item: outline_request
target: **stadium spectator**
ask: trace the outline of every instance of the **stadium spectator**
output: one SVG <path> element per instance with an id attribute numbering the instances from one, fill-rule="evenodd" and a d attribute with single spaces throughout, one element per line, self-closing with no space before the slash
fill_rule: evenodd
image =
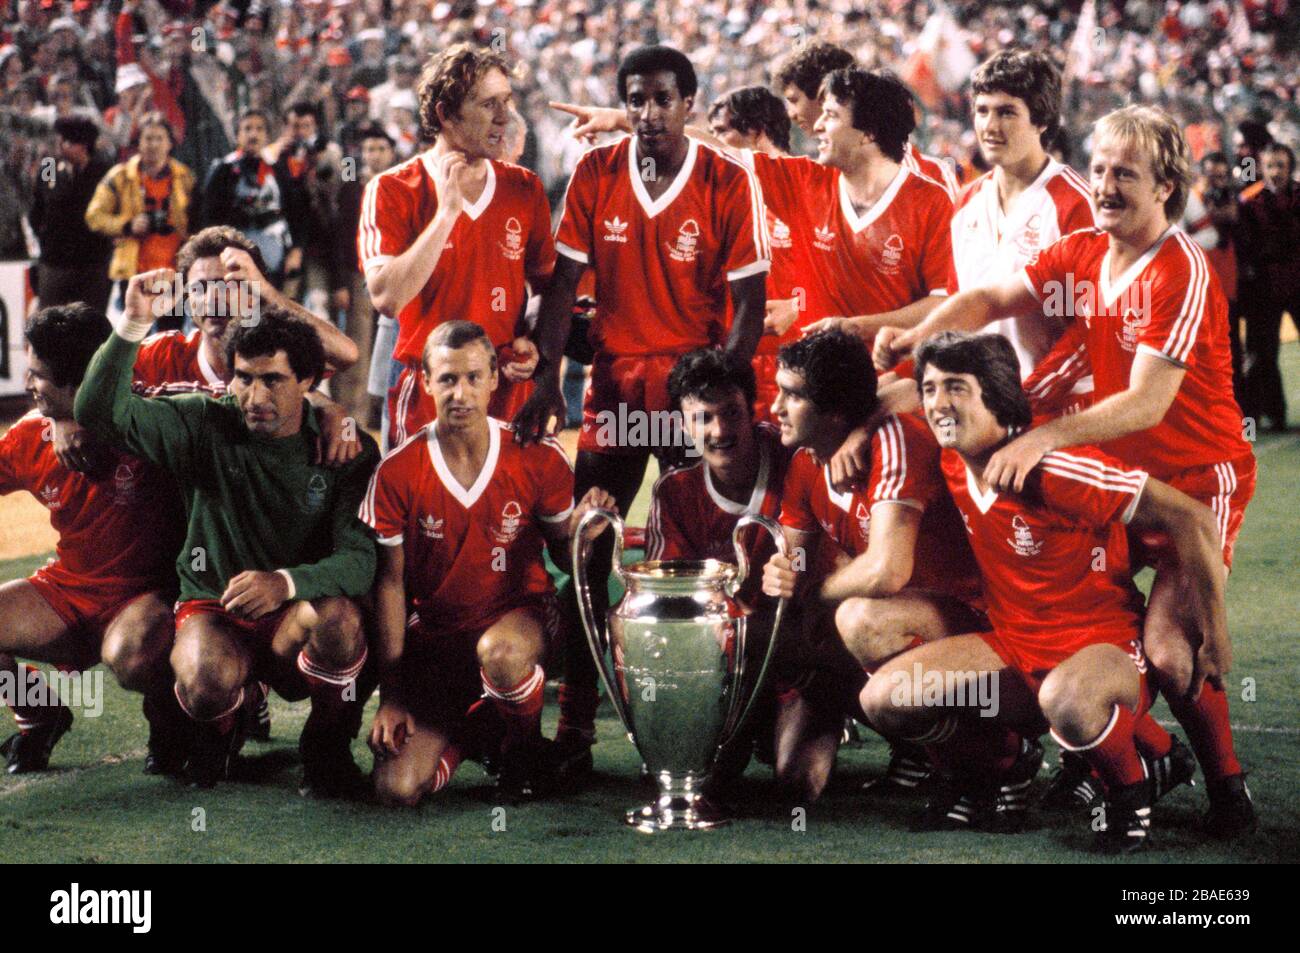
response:
<path id="1" fill-rule="evenodd" d="M 85 214 L 86 223 L 96 232 L 114 240 L 114 249 L 107 276 L 115 283 L 110 310 L 119 312 L 124 306 L 125 284 L 135 274 L 160 268 L 175 269 L 177 252 L 189 232 L 189 211 L 195 182 L 192 170 L 171 157 L 174 141 L 169 124 L 160 112 L 155 111 L 141 116 L 137 133 L 138 154 L 112 168 L 98 185 Z"/>
<path id="2" fill-rule="evenodd" d="M 105 309 L 109 294 L 108 264 L 111 248 L 108 240 L 90 229 L 85 220 L 85 214 L 97 185 L 110 168 L 110 163 L 95 151 L 100 130 L 93 122 L 85 118 L 63 117 L 53 123 L 57 139 L 58 160 L 48 156 L 42 163 L 36 181 L 31 223 L 41 248 L 37 272 L 38 292 L 43 307 L 83 301 L 100 311 Z"/>
<path id="3" fill-rule="evenodd" d="M 335 268 L 345 281 L 346 300 L 343 305 L 347 312 L 345 332 L 358 346 L 360 357 L 355 367 L 336 376 L 332 383 L 334 397 L 361 419 L 371 420 L 373 412 L 363 392 L 365 376 L 370 365 L 375 332 L 375 312 L 358 263 L 357 233 L 366 185 L 377 175 L 392 167 L 396 160 L 393 140 L 379 125 L 371 124 L 358 131 L 361 156 L 360 174 L 345 178 L 339 187 L 337 224 L 333 231 Z"/>
<path id="4" fill-rule="evenodd" d="M 1246 336 L 1242 409 L 1246 417 L 1259 421 L 1267 416 L 1274 431 L 1281 432 L 1287 428 L 1286 404 L 1278 362 L 1280 328 L 1284 311 L 1291 315 L 1293 326 L 1300 327 L 1300 219 L 1300 185 L 1294 179 L 1295 156 L 1291 147 L 1275 142 L 1264 147 L 1261 154 L 1263 188 L 1242 204 L 1243 257 L 1249 260 L 1253 287 L 1246 313 Z"/>
<path id="5" fill-rule="evenodd" d="M 1233 365 L 1233 391 L 1240 405 L 1242 398 L 1242 353 L 1238 283 L 1237 231 L 1240 218 L 1240 205 L 1227 158 L 1221 151 L 1205 154 L 1200 163 L 1201 176 L 1190 192 L 1182 223 L 1184 228 L 1205 251 L 1206 257 L 1219 279 L 1229 306 L 1229 336 Z"/>
<path id="6" fill-rule="evenodd" d="M 286 275 L 297 271 L 301 264 L 302 253 L 295 243 L 286 212 L 287 203 L 291 201 L 292 187 L 282 166 L 273 166 L 263 154 L 270 137 L 270 118 L 265 112 L 251 108 L 241 115 L 238 125 L 236 150 L 223 158 L 215 161 L 208 173 L 203 189 L 201 222 L 205 225 L 230 225 L 240 230 L 259 247 L 267 268 L 267 277 L 279 286 Z"/>

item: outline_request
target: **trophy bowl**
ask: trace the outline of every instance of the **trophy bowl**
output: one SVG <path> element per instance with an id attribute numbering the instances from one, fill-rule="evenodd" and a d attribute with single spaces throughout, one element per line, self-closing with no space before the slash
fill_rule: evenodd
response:
<path id="1" fill-rule="evenodd" d="M 577 526 L 573 541 L 574 576 L 583 625 L 600 676 L 628 735 L 640 753 L 659 789 L 655 803 L 627 812 L 626 823 L 645 833 L 673 829 L 707 829 L 730 823 L 727 814 L 706 796 L 704 789 L 724 747 L 740 732 L 759 692 L 777 641 L 785 600 L 778 603 L 772 629 L 756 675 L 749 678 L 746 662 L 752 612 L 735 599 L 750 570 L 748 557 L 740 542 L 741 529 L 755 523 L 768 531 L 783 554 L 786 550 L 783 534 L 775 522 L 758 514 L 742 516 L 732 535 L 737 564 L 713 560 L 663 560 L 622 566 L 623 522 L 614 512 L 598 508 L 587 512 Z M 612 569 L 626 587 L 623 598 L 609 610 L 605 626 L 600 626 L 593 607 L 586 569 L 588 545 L 584 531 L 598 519 L 610 523 L 616 533 Z"/>

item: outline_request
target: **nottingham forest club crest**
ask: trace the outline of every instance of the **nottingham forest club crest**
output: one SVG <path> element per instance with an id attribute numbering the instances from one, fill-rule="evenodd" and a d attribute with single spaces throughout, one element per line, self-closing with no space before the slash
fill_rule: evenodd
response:
<path id="1" fill-rule="evenodd" d="M 698 223 L 693 219 L 687 219 L 680 227 L 675 243 L 666 243 L 670 257 L 675 261 L 686 262 L 693 262 L 696 256 L 700 231 Z"/>
<path id="2" fill-rule="evenodd" d="M 318 513 L 325 506 L 328 487 L 327 481 L 324 475 L 316 473 L 309 478 L 306 490 L 303 496 L 301 505 L 304 512 L 310 514 Z"/>
<path id="3" fill-rule="evenodd" d="M 865 543 L 869 539 L 871 515 L 869 510 L 863 501 L 858 501 L 855 515 L 862 541 Z"/>
<path id="4" fill-rule="evenodd" d="M 503 507 L 500 527 L 491 533 L 498 543 L 509 544 L 513 542 L 519 534 L 522 524 L 522 508 L 517 501 L 511 500 Z"/>
<path id="5" fill-rule="evenodd" d="M 1012 519 L 1013 538 L 1006 541 L 1020 556 L 1035 556 L 1041 551 L 1043 542 L 1035 539 L 1030 526 L 1018 513 Z"/>
<path id="6" fill-rule="evenodd" d="M 130 505 L 135 495 L 136 484 L 135 473 L 129 464 L 122 462 L 117 466 L 114 476 L 115 492 L 113 505 L 124 506 Z"/>
<path id="7" fill-rule="evenodd" d="M 518 261 L 523 257 L 524 249 L 522 227 L 518 219 L 512 216 L 505 222 L 505 241 L 499 244 L 505 258 L 514 261 Z"/>
<path id="8" fill-rule="evenodd" d="M 881 274 L 894 275 L 899 272 L 904 249 L 903 239 L 897 233 L 893 233 L 886 240 L 882 249 L 877 269 Z"/>

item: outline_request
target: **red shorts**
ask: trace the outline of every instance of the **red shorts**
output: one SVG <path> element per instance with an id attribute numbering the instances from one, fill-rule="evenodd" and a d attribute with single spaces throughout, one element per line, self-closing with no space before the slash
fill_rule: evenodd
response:
<path id="1" fill-rule="evenodd" d="M 510 611 L 520 608 L 532 609 L 542 622 L 545 647 L 542 661 L 558 643 L 559 607 L 554 593 L 549 593 L 503 611 L 481 628 L 449 630 L 423 621 L 416 612 L 408 618 L 407 636 L 399 671 L 403 701 L 414 716 L 428 726 L 458 738 L 462 730 L 466 711 L 484 694 L 476 645 L 484 632 Z"/>
<path id="2" fill-rule="evenodd" d="M 398 446 L 423 427 L 436 419 L 436 407 L 434 399 L 424 390 L 421 369 L 418 362 L 411 362 L 402 371 L 396 384 L 388 393 L 388 406 L 391 446 Z M 497 389 L 493 392 L 488 408 L 489 416 L 509 422 L 532 393 L 534 385 L 531 380 L 517 383 L 512 382 L 499 372 Z M 498 370 L 503 364 L 503 355 L 510 351 L 508 347 L 498 348 Z"/>
<path id="3" fill-rule="evenodd" d="M 610 455 L 637 455 L 670 446 L 673 433 L 680 433 L 680 427 L 670 424 L 668 414 L 672 411 L 667 390 L 667 377 L 680 354 L 659 354 L 622 357 L 598 354 L 592 366 L 583 406 L 583 422 L 578 445 L 578 450 Z"/>
<path id="4" fill-rule="evenodd" d="M 778 362 L 776 353 L 757 353 L 752 362 L 756 380 L 756 398 L 754 406 L 754 422 L 766 421 L 777 425 L 776 419 L 772 412 L 772 407 L 777 395 L 777 387 L 775 379 Z"/>
<path id="5" fill-rule="evenodd" d="M 281 608 L 258 619 L 247 619 L 233 615 L 222 606 L 219 600 L 197 599 L 177 603 L 175 614 L 176 629 L 178 633 L 187 619 L 200 614 L 218 617 L 223 625 L 233 630 L 252 656 L 250 676 L 271 685 L 284 698 L 291 701 L 306 698 L 310 688 L 296 666 L 296 659 L 281 660 L 272 652 L 272 643 L 276 632 L 294 603 L 290 602 Z"/>
<path id="6" fill-rule="evenodd" d="M 1239 534 L 1247 505 L 1253 496 L 1256 487 L 1257 465 L 1253 453 L 1230 462 L 1190 469 L 1166 480 L 1170 485 L 1212 509 L 1218 530 L 1225 567 L 1231 568 L 1235 543 Z M 1132 565 L 1135 572 L 1143 566 L 1154 566 L 1165 558 L 1172 558 L 1174 554 L 1170 540 L 1162 532 L 1130 533 Z"/>
<path id="7" fill-rule="evenodd" d="M 174 595 L 157 588 L 145 589 L 138 585 L 133 586 L 84 580 L 68 572 L 59 562 L 55 561 L 33 573 L 27 580 L 67 626 L 85 645 L 87 666 L 92 666 L 99 661 L 99 651 L 105 629 L 126 606 L 145 595 L 156 594 L 164 601 Z"/>
<path id="8" fill-rule="evenodd" d="M 1140 676 L 1140 692 L 1139 715 L 1148 710 L 1154 701 L 1154 693 L 1149 684 L 1148 667 L 1141 641 L 1132 629 L 1120 629 L 1107 632 L 1087 633 L 1062 645 L 1061 649 L 1052 649 L 1003 638 L 993 631 L 976 633 L 1008 666 L 1016 671 L 1036 697 L 1050 671 L 1082 649 L 1092 644 L 1114 644 L 1128 654 Z"/>

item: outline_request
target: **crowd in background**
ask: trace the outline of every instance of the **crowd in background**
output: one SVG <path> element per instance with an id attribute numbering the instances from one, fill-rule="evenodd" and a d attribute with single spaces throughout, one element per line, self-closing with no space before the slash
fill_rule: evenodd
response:
<path id="1" fill-rule="evenodd" d="M 131 273 L 167 260 L 184 236 L 207 224 L 234 224 L 256 240 L 271 273 L 313 309 L 352 324 L 365 296 L 355 262 L 355 223 L 366 178 L 420 150 L 416 93 L 420 70 L 432 53 L 459 39 L 495 46 L 518 63 L 517 102 L 527 128 L 520 161 L 539 173 L 556 205 L 583 145 L 564 132 L 571 118 L 547 108 L 549 99 L 615 106 L 617 63 L 634 46 L 658 41 L 686 51 L 701 77 L 697 113 L 728 88 L 770 82 L 773 66 L 798 43 L 813 38 L 845 46 L 867 68 L 893 68 L 915 89 L 922 112 L 917 138 L 926 153 L 951 157 L 968 177 L 982 168 L 968 117 L 964 80 L 976 62 L 1004 47 L 1040 49 L 1057 59 L 1067 77 L 1063 137 L 1053 150 L 1081 169 L 1093 120 L 1130 100 L 1162 105 L 1179 119 L 1207 173 L 1199 187 L 1201 216 L 1186 223 L 1204 245 L 1217 249 L 1220 273 L 1249 329 L 1245 365 L 1272 364 L 1240 393 L 1246 412 L 1285 421 L 1276 369 L 1276 328 L 1300 286 L 1293 249 L 1300 247 L 1300 201 L 1291 168 L 1281 195 L 1264 180 L 1263 151 L 1270 142 L 1300 143 L 1300 3 L 1277 0 L 1047 0 L 1017 6 L 976 0 L 614 0 L 0 0 L 0 259 L 36 258 L 43 304 L 73 290 L 110 306 Z"/>

